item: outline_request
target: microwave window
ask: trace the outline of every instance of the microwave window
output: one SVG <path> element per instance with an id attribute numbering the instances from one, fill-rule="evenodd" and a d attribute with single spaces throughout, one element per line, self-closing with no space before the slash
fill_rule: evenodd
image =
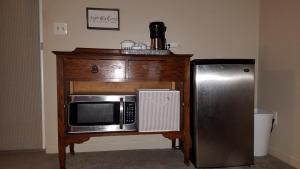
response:
<path id="1" fill-rule="evenodd" d="M 119 112 L 117 108 L 118 106 L 119 108 L 119 103 L 116 103 L 113 102 L 109 103 L 74 103 L 70 105 L 70 112 L 69 117 L 71 126 L 72 125 L 101 125 L 118 124 L 119 122 Z"/>
<path id="2" fill-rule="evenodd" d="M 78 104 L 78 112 L 77 122 L 80 123 L 95 123 L 99 122 L 106 123 L 113 123 L 113 104 Z M 79 113 L 82 112 L 84 113 Z"/>

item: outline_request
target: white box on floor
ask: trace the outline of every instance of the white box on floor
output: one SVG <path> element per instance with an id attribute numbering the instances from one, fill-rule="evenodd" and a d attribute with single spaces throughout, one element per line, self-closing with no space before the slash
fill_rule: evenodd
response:
<path id="1" fill-rule="evenodd" d="M 180 131 L 180 92 L 176 90 L 160 89 L 138 89 L 137 94 L 138 111 L 137 116 L 138 114 L 138 128 L 139 132 L 146 132 L 167 131 Z"/>
<path id="2" fill-rule="evenodd" d="M 270 138 L 272 130 L 273 123 L 273 119 L 274 117 L 273 112 L 261 109 L 257 109 L 255 110 L 254 121 L 254 156 L 265 156 L 268 154 Z"/>

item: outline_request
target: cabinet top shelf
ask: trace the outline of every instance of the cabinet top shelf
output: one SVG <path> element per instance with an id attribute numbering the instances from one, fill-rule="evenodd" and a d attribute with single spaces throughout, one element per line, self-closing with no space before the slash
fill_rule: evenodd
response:
<path id="1" fill-rule="evenodd" d="M 143 56 L 148 57 L 148 56 L 153 57 L 191 57 L 194 55 L 190 54 L 174 54 L 174 53 L 170 51 L 169 54 L 160 55 L 152 54 L 140 54 L 142 53 L 136 54 L 128 54 L 125 52 L 124 51 L 126 50 L 118 49 L 112 49 L 94 48 L 77 48 L 72 51 L 53 51 L 54 54 L 59 55 L 79 55 L 86 54 L 95 55 L 102 56 L 100 55 L 113 56 L 128 56 L 139 57 Z"/>

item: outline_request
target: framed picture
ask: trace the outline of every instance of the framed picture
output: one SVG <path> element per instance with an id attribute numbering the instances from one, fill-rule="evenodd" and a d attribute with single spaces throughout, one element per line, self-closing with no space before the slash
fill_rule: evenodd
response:
<path id="1" fill-rule="evenodd" d="M 86 10 L 87 24 L 87 28 L 89 29 L 93 29 L 112 30 L 120 30 L 120 26 L 119 9 L 100 8 L 87 8 Z"/>

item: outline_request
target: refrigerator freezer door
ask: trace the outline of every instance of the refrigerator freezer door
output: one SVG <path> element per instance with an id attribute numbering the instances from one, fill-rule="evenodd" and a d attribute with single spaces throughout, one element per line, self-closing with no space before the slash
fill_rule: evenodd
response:
<path id="1" fill-rule="evenodd" d="M 253 165 L 253 133 L 254 101 L 254 64 L 198 64 L 193 67 L 192 74 L 192 108 L 191 131 L 193 147 L 192 160 L 196 167 L 223 167 L 249 165 Z"/>

